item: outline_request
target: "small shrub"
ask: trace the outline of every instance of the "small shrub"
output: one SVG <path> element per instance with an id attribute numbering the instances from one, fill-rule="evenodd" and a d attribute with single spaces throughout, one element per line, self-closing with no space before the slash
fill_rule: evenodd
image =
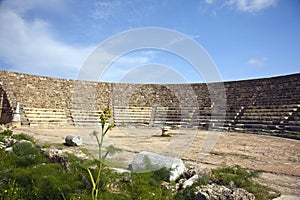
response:
<path id="1" fill-rule="evenodd" d="M 191 187 L 187 187 L 187 188 L 178 192 L 174 198 L 174 200 L 192 200 L 196 199 L 196 194 L 195 194 L 197 191 L 196 187 L 192 186 Z"/>
<path id="2" fill-rule="evenodd" d="M 6 142 L 4 141 L 5 137 L 4 135 L 0 135 L 0 142 Z"/>
<path id="3" fill-rule="evenodd" d="M 162 134 L 161 137 L 173 137 L 169 134 Z"/>
<path id="4" fill-rule="evenodd" d="M 155 180 L 160 182 L 161 181 L 169 181 L 170 176 L 171 174 L 170 169 L 168 169 L 164 167 L 164 168 L 154 171 L 153 172 L 153 177 Z"/>
<path id="5" fill-rule="evenodd" d="M 33 137 L 23 133 L 15 135 L 12 135 L 12 139 L 13 138 L 17 140 L 25 140 L 29 141 L 34 144 L 35 142 L 34 138 Z"/>
<path id="6" fill-rule="evenodd" d="M 10 130 L 4 130 L 4 131 L 0 133 L 0 135 L 7 136 L 11 137 L 13 132 Z"/>
<path id="7" fill-rule="evenodd" d="M 44 157 L 37 148 L 33 147 L 31 143 L 29 142 L 21 142 L 23 143 L 18 143 L 13 146 L 13 154 L 15 155 L 16 165 L 20 167 L 26 167 L 35 165 L 42 161 Z"/>
<path id="8" fill-rule="evenodd" d="M 127 192 L 128 192 L 131 199 L 152 199 L 165 199 L 163 200 L 173 199 L 173 195 L 171 191 L 161 187 L 161 184 L 165 178 L 169 175 L 168 169 L 167 171 L 165 168 L 160 170 L 142 173 L 133 173 L 132 176 L 132 183 L 127 186 Z"/>
<path id="9" fill-rule="evenodd" d="M 50 148 L 51 146 L 51 144 L 50 143 L 46 143 L 42 145 L 42 148 Z"/>
<path id="10" fill-rule="evenodd" d="M 242 188 L 255 195 L 256 199 L 261 200 L 273 199 L 271 198 L 274 197 L 270 195 L 268 191 L 269 189 L 266 187 L 260 184 L 253 181 L 252 178 L 257 177 L 257 176 L 259 172 L 257 171 L 248 171 L 244 169 L 237 165 L 238 166 L 230 167 L 224 167 L 212 170 L 212 180 L 217 183 L 221 185 L 224 185 L 229 188 Z"/>
<path id="11" fill-rule="evenodd" d="M 28 154 L 29 152 L 31 153 L 33 147 L 31 143 L 29 142 L 20 142 L 22 143 L 18 143 L 13 146 L 13 153 L 18 156 L 22 156 Z"/>

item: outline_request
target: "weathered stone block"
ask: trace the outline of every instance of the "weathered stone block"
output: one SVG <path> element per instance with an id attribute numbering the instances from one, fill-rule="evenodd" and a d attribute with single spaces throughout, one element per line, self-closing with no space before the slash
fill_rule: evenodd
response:
<path id="1" fill-rule="evenodd" d="M 145 151 L 137 154 L 134 158 L 132 162 L 132 168 L 133 172 L 140 172 L 153 171 L 158 170 L 164 168 L 170 169 L 171 173 L 170 177 L 170 181 L 173 181 L 177 179 L 180 175 L 184 173 L 185 169 L 184 162 L 180 159 L 175 157 L 171 157 L 154 153 L 150 152 L 145 152 Z"/>

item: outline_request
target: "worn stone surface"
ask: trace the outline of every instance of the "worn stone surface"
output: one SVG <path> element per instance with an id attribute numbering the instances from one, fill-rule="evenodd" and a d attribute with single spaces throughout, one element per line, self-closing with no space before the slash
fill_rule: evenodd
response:
<path id="1" fill-rule="evenodd" d="M 132 168 L 133 172 L 134 172 L 155 171 L 165 167 L 166 168 L 171 170 L 170 180 L 173 181 L 182 174 L 184 173 L 185 168 L 184 164 L 182 160 L 178 158 L 166 156 L 150 152 L 139 152 L 133 159 L 132 164 Z"/>

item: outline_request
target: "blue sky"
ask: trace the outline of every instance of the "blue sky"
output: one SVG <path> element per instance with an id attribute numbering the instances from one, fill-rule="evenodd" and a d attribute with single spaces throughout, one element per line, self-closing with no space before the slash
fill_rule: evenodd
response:
<path id="1" fill-rule="evenodd" d="M 177 31 L 194 40 L 207 52 L 215 64 L 222 80 L 226 81 L 275 76 L 300 72 L 300 0 L 213 0 L 131 0 L 127 1 L 117 0 L 104 1 L 90 0 L 83 1 L 79 0 L 1 0 L 0 5 L 0 63 L 1 69 L 11 71 L 62 78 L 76 79 L 80 69 L 87 58 L 100 43 L 116 34 L 136 28 L 151 27 L 159 27 Z M 123 80 L 134 83 L 134 77 L 128 72 L 139 71 L 138 68 L 148 68 L 148 70 L 140 72 L 149 75 L 145 82 L 155 82 L 155 78 L 151 81 L 150 74 L 154 74 L 158 66 L 163 66 L 166 82 L 172 82 L 168 77 L 169 72 L 176 72 L 180 77 L 173 82 L 203 82 L 203 77 L 186 61 L 179 57 L 168 52 L 155 49 L 144 49 L 126 54 L 113 63 L 102 77 L 98 77 L 102 81 L 119 82 Z"/>

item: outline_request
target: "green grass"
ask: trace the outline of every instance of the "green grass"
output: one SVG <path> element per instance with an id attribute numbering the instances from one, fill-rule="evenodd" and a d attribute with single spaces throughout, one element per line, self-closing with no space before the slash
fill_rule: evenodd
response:
<path id="1" fill-rule="evenodd" d="M 248 191 L 249 192 L 254 194 L 257 200 L 267 200 L 276 197 L 269 194 L 269 188 L 266 187 L 252 180 L 259 175 L 259 171 L 251 170 L 253 171 L 248 171 L 245 169 L 237 165 L 237 166 L 232 167 L 228 167 L 224 166 L 224 167 L 212 170 L 212 181 L 221 185 L 224 185 L 229 188 L 242 188 Z"/>
<path id="2" fill-rule="evenodd" d="M 80 159 L 73 155 L 67 155 L 64 161 L 69 164 L 67 169 L 58 163 L 50 163 L 45 154 L 41 153 L 40 147 L 29 142 L 23 142 L 13 145 L 12 152 L 10 152 L 0 149 L 0 199 L 75 199 L 90 199 L 91 196 L 92 186 L 87 170 L 88 167 L 95 176 L 97 172 L 97 160 Z M 243 188 L 255 195 L 257 200 L 265 200 L 273 198 L 269 193 L 269 189 L 253 181 L 254 177 L 258 176 L 259 172 L 255 171 L 249 171 L 238 166 L 231 167 L 223 166 L 224 167 L 212 170 L 212 176 L 200 175 L 200 179 L 192 186 L 180 191 L 176 193 L 171 189 L 167 189 L 161 186 L 162 182 L 168 181 L 170 173 L 169 170 L 164 168 L 156 171 L 141 173 L 130 173 L 120 174 L 106 168 L 103 168 L 98 199 L 123 199 L 130 200 L 143 199 L 168 200 L 174 199 L 179 200 L 194 199 L 197 186 L 205 185 L 209 183 L 215 183 L 226 186 L 230 188 Z M 35 141 L 24 134 L 14 135 L 8 131 L 0 133 L 0 136 L 7 137 L 13 137 L 18 140 L 22 140 L 26 139 L 30 141 Z M 42 147 L 72 148 L 74 147 L 67 147 L 62 144 L 47 144 Z M 110 164 L 119 165 L 119 161 L 109 160 L 105 164 Z M 91 154 L 87 149 L 81 148 L 79 149 L 87 155 Z M 171 188 L 175 188 L 175 182 L 170 183 Z M 213 154 L 223 156 L 219 152 Z"/>
<path id="3" fill-rule="evenodd" d="M 14 133 L 10 130 L 5 130 L 1 132 L 0 135 L 6 136 L 10 136 L 8 137 L 12 136 L 12 133 Z"/>
<path id="4" fill-rule="evenodd" d="M 35 142 L 35 141 L 33 137 L 23 133 L 19 134 L 13 135 L 11 137 L 17 140 L 25 140 L 29 141 L 34 144 Z"/>

